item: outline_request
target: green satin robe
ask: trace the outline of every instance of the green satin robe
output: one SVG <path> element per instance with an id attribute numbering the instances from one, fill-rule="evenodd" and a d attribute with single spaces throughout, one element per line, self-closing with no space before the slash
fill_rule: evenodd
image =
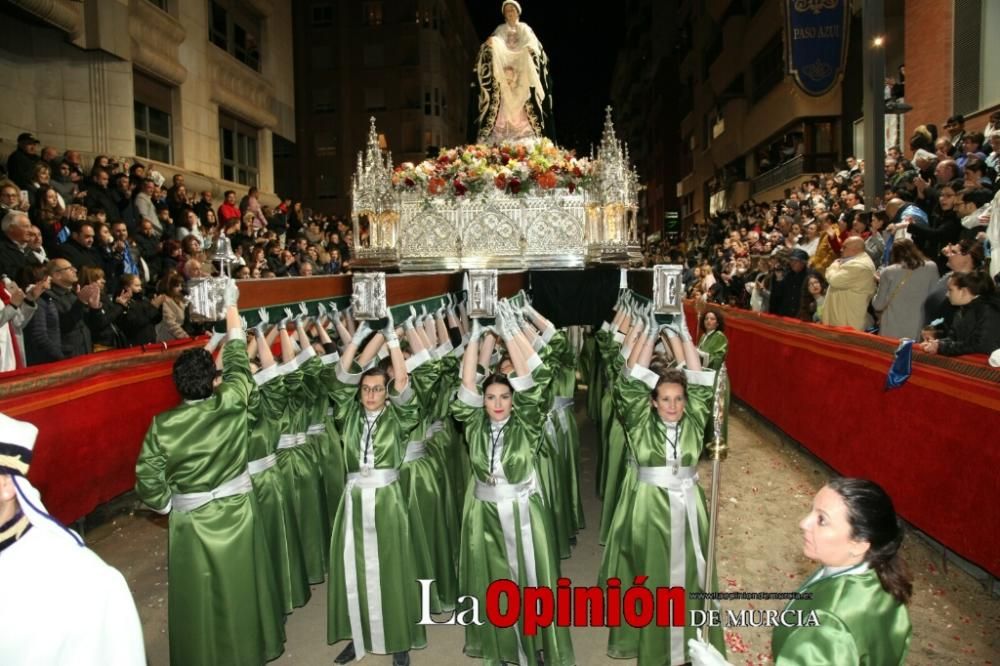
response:
<path id="1" fill-rule="evenodd" d="M 358 651 L 358 637 L 353 636 L 349 612 L 348 582 L 357 590 L 365 651 L 381 654 L 402 652 L 426 646 L 425 626 L 417 624 L 421 616 L 420 593 L 407 502 L 401 483 L 396 482 L 374 490 L 374 500 L 369 509 L 374 517 L 374 525 L 364 514 L 363 490 L 348 482 L 335 517 L 330 547 L 328 597 L 328 643 L 352 638 Z M 375 469 L 400 469 L 411 432 L 419 425 L 419 408 L 410 385 L 400 394 L 392 392 L 374 432 L 371 450 Z M 344 458 L 348 473 L 360 472 L 362 457 L 364 410 L 358 398 L 361 369 L 356 363 L 349 374 L 337 362 L 332 393 L 335 403 L 334 417 L 344 445 Z M 346 531 L 351 529 L 354 545 L 355 571 L 345 570 Z M 366 562 L 375 568 L 379 589 L 369 589 L 369 582 L 376 580 L 366 572 Z M 351 497 L 351 513 L 347 515 L 347 495 Z M 374 546 L 376 552 L 366 552 L 366 545 Z"/>
<path id="2" fill-rule="evenodd" d="M 271 551 L 275 578 L 280 593 L 283 612 L 288 613 L 308 602 L 311 594 L 298 528 L 285 479 L 277 465 L 252 476 L 253 487 L 260 511 L 259 516 L 265 530 Z M 257 406 L 251 403 L 250 418 L 249 461 L 258 460 L 277 453 L 278 438 L 282 431 L 287 404 L 287 393 L 278 366 L 272 366 L 255 374 Z"/>
<path id="3" fill-rule="evenodd" d="M 811 579 L 800 591 L 812 593 L 812 599 L 793 600 L 786 606 L 786 610 L 807 612 L 816 611 L 819 627 L 776 627 L 772 634 L 772 652 L 776 666 L 895 666 L 903 664 L 908 651 L 912 630 L 907 609 L 882 587 L 877 575 L 872 569 L 858 574 L 850 570 L 827 577 Z"/>
<path id="4" fill-rule="evenodd" d="M 282 604 L 275 582 L 271 555 L 253 492 L 214 500 L 190 513 L 170 512 L 168 539 L 168 624 L 171 663 L 177 666 L 242 666 L 261 664 L 282 654 L 284 631 L 273 623 L 273 610 Z M 243 340 L 227 342 L 222 351 L 224 362 L 223 381 L 210 398 L 182 404 L 155 417 L 147 433 L 136 464 L 136 493 L 148 505 L 159 512 L 169 512 L 172 493 L 207 492 L 247 472 L 249 437 L 248 409 L 254 385 Z"/>
<path id="5" fill-rule="evenodd" d="M 330 525 L 331 518 L 327 512 L 326 495 L 319 455 L 315 442 L 307 438 L 306 444 L 278 450 L 278 465 L 286 481 L 298 526 L 309 582 L 316 585 L 323 582 L 327 572 Z M 319 362 L 312 348 L 308 348 L 290 362 L 280 366 L 284 376 L 284 386 L 288 392 L 283 435 L 305 434 L 311 422 L 312 412 L 302 407 L 317 400 L 311 379 L 307 380 L 306 371 L 315 372 L 315 364 Z"/>
<path id="6" fill-rule="evenodd" d="M 604 464 L 603 468 L 604 478 L 602 482 L 603 498 L 599 539 L 599 543 L 606 545 L 611 525 L 622 489 L 626 485 L 629 472 L 626 464 L 627 456 L 627 437 L 621 412 L 614 400 L 614 386 L 621 381 L 621 369 L 624 364 L 624 360 L 621 355 L 621 344 L 614 339 L 613 333 L 606 331 L 599 331 L 596 335 L 596 343 L 600 356 L 600 364 L 603 374 L 602 383 L 607 386 L 601 400 L 602 443 Z"/>
<path id="7" fill-rule="evenodd" d="M 722 366 L 727 354 L 728 348 L 728 339 L 722 331 L 715 330 L 704 334 L 699 341 L 698 346 L 698 351 L 709 355 L 707 361 L 703 360 L 702 364 L 703 368 L 718 371 Z"/>
<path id="8" fill-rule="evenodd" d="M 420 411 L 420 422 L 410 436 L 410 441 L 424 441 L 427 452 L 420 459 L 402 464 L 400 481 L 408 502 L 418 578 L 436 580 L 431 592 L 431 612 L 436 613 L 453 610 L 458 594 L 457 566 L 460 537 L 458 514 L 450 481 L 450 475 L 437 456 L 431 452 L 436 443 L 424 439 L 428 428 L 434 422 L 433 415 L 442 366 L 439 359 L 428 359 L 410 373 Z M 431 437 L 447 443 L 449 434 L 442 430 Z"/>
<path id="9" fill-rule="evenodd" d="M 623 487 L 609 532 L 600 572 L 600 585 L 605 586 L 608 578 L 617 577 L 627 586 L 638 576 L 648 576 L 644 586 L 651 589 L 681 585 L 690 593 L 703 590 L 696 563 L 696 557 L 687 516 L 673 516 L 668 490 L 636 480 Z M 630 377 L 616 383 L 614 388 L 629 435 L 628 443 L 631 454 L 639 466 L 663 467 L 668 465 L 666 427 L 650 403 L 651 387 L 641 380 Z M 640 629 L 624 624 L 610 629 L 608 655 L 617 658 L 638 658 L 639 666 L 670 664 L 676 665 L 687 662 L 687 641 L 697 636 L 692 626 L 678 630 L 649 625 Z M 714 371 L 688 372 L 687 404 L 681 421 L 678 447 L 679 465 L 685 467 L 696 466 L 702 450 L 703 431 L 708 418 Z M 708 518 L 704 494 L 700 486 L 695 484 L 697 527 L 702 555 L 708 556 Z M 672 543 L 675 539 L 683 540 L 684 562 L 674 562 L 671 557 Z M 712 628 L 708 639 L 721 651 L 725 651 L 721 628 Z M 688 596 L 687 608 L 701 608 L 704 602 L 693 600 Z M 679 580 L 671 580 L 671 569 L 679 567 Z M 671 527 L 674 519 L 684 526 L 679 533 Z M 687 495 L 681 495 L 681 505 L 687 507 Z M 672 652 L 678 652 L 682 658 L 671 660 Z"/>
<path id="10" fill-rule="evenodd" d="M 450 412 L 451 404 L 454 400 L 461 382 L 460 373 L 461 359 L 465 349 L 464 344 L 441 357 L 440 378 L 433 410 L 433 418 L 442 422 L 444 430 L 433 438 L 431 451 L 440 461 L 450 476 L 450 483 L 454 497 L 454 503 L 460 526 L 462 518 L 462 508 L 469 483 L 471 479 L 471 469 L 468 450 L 463 433 L 460 433 Z"/>
<path id="11" fill-rule="evenodd" d="M 514 576 L 507 559 L 504 533 L 497 504 L 477 499 L 470 484 L 463 512 L 459 574 L 459 587 L 461 595 L 476 597 L 481 615 L 485 613 L 486 590 L 493 580 L 513 579 L 523 588 L 529 584 L 526 572 L 523 542 L 518 538 L 516 545 L 519 576 Z M 571 666 L 576 663 L 568 628 L 547 627 L 539 629 L 535 636 L 524 636 L 523 621 L 512 628 L 499 628 L 489 623 L 466 626 L 464 653 L 468 656 L 483 659 L 486 664 L 497 666 L 502 662 L 519 663 L 519 651 L 523 650 L 533 665 L 535 652 L 542 649 L 546 666 Z M 538 365 L 532 373 L 533 386 L 514 392 L 512 414 L 504 432 L 500 459 L 495 461 L 511 484 L 525 482 L 535 471 L 535 450 L 539 448 L 543 425 L 543 389 L 551 372 L 543 365 Z M 452 413 L 465 427 L 465 433 L 470 449 L 470 459 L 475 479 L 486 483 L 490 474 L 491 435 L 489 419 L 483 407 L 481 394 L 472 398 L 461 388 L 459 397 L 452 405 Z M 553 537 L 550 512 L 541 493 L 533 493 L 527 501 L 531 530 L 537 585 L 555 588 L 560 574 L 559 556 Z M 520 504 L 512 500 L 511 505 L 515 522 L 520 521 Z"/>

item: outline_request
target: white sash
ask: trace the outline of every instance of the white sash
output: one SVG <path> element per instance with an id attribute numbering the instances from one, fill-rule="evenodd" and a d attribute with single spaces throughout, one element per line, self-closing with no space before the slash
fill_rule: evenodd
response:
<path id="1" fill-rule="evenodd" d="M 325 423 L 321 422 L 315 423 L 309 425 L 306 431 L 307 435 L 316 435 L 325 433 Z"/>
<path id="2" fill-rule="evenodd" d="M 686 559 L 685 540 L 681 536 L 685 531 L 685 522 L 690 533 L 697 566 L 698 580 L 703 582 L 705 573 L 705 559 L 702 549 L 698 526 L 697 497 L 696 491 L 698 479 L 697 468 L 693 466 L 675 468 L 671 466 L 653 467 L 638 466 L 638 481 L 666 490 L 670 507 L 670 520 L 671 526 L 669 587 L 686 587 Z M 685 659 L 684 651 L 685 645 L 683 626 L 669 628 L 672 663 L 684 663 Z"/>
<path id="3" fill-rule="evenodd" d="M 171 503 L 173 510 L 182 513 L 189 513 L 207 504 L 216 499 L 245 494 L 252 491 L 251 477 L 249 471 L 245 471 L 236 477 L 227 481 L 210 491 L 204 492 L 182 493 L 176 493 L 172 495 Z"/>
<path id="4" fill-rule="evenodd" d="M 529 502 L 532 495 L 541 493 L 533 471 L 528 479 L 518 484 L 502 483 L 491 485 L 475 480 L 474 494 L 476 499 L 492 503 L 496 505 L 504 536 L 506 557 L 513 579 L 522 587 L 526 586 L 537 587 L 538 583 L 532 534 Z M 526 569 L 524 579 L 518 576 L 517 538 L 520 532 Z M 512 627 L 518 632 L 519 640 L 518 645 L 519 663 L 524 666 L 530 663 L 525 653 L 519 626 Z M 518 520 L 515 521 L 514 510 L 515 501 L 518 508 Z"/>
<path id="5" fill-rule="evenodd" d="M 292 449 L 304 445 L 307 441 L 307 435 L 303 431 L 302 433 L 282 434 L 279 439 L 277 448 L 280 450 L 285 449 Z"/>
<path id="6" fill-rule="evenodd" d="M 376 490 L 390 485 L 399 479 L 399 471 L 395 469 L 372 469 L 364 473 L 348 473 L 344 496 L 345 534 L 344 554 L 345 584 L 351 630 L 357 661 L 366 655 L 360 611 L 360 600 L 358 587 L 353 518 L 353 490 L 356 486 L 361 492 L 361 504 L 366 595 L 367 599 L 372 652 L 385 654 L 385 636 L 381 594 L 378 543 L 375 516 Z"/>
<path id="7" fill-rule="evenodd" d="M 277 462 L 277 454 L 274 453 L 259 459 L 248 462 L 248 470 L 251 476 L 255 476 L 272 467 L 274 467 Z"/>

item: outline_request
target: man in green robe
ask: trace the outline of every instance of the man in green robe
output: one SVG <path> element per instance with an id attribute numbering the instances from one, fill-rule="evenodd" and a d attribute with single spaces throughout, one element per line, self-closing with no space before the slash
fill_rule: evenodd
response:
<path id="1" fill-rule="evenodd" d="M 168 618 L 171 663 L 180 666 L 259 665 L 282 654 L 284 638 L 281 625 L 274 623 L 271 614 L 280 604 L 272 569 L 271 558 L 248 471 L 248 408 L 254 386 L 247 355 L 245 336 L 235 303 L 235 295 L 230 293 L 226 320 L 229 338 L 222 351 L 223 369 L 220 377 L 210 353 L 203 349 L 187 350 L 175 361 L 173 375 L 184 403 L 154 418 L 145 438 L 136 466 L 136 491 L 140 498 L 156 511 L 170 515 L 168 543 Z"/>

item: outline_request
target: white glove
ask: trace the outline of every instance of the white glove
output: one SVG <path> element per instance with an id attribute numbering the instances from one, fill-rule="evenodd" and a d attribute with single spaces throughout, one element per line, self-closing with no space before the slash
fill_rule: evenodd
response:
<path id="1" fill-rule="evenodd" d="M 391 309 L 387 309 L 387 323 L 385 328 L 381 331 L 387 342 L 397 341 L 398 345 L 398 339 L 395 330 L 395 324 Z"/>
<path id="2" fill-rule="evenodd" d="M 280 323 L 281 328 L 287 328 L 287 325 L 292 322 L 295 318 L 290 308 L 286 307 L 283 310 L 286 316 Z"/>
<path id="3" fill-rule="evenodd" d="M 358 347 L 370 333 L 371 329 L 367 321 L 362 321 L 356 330 L 354 335 L 351 340 L 351 344 Z"/>
<path id="4" fill-rule="evenodd" d="M 326 318 L 328 313 L 327 309 L 321 301 L 317 306 L 318 317 L 317 322 L 321 319 Z"/>
<path id="5" fill-rule="evenodd" d="M 688 640 L 689 657 L 693 666 L 732 666 L 716 648 L 707 642 L 693 638 Z"/>
<path id="6" fill-rule="evenodd" d="M 208 342 L 205 347 L 205 350 L 212 354 L 218 346 L 226 337 L 226 333 L 213 332 Z"/>
<path id="7" fill-rule="evenodd" d="M 268 310 L 264 307 L 258 309 L 259 320 L 261 324 L 266 324 L 270 323 Z"/>
<path id="8" fill-rule="evenodd" d="M 239 296 L 239 289 L 236 284 L 235 280 L 230 278 L 227 282 L 224 298 L 224 302 L 226 306 L 234 306 L 238 304 Z"/>
<path id="9" fill-rule="evenodd" d="M 686 320 L 686 315 L 685 310 L 682 306 L 678 315 L 678 324 L 679 330 L 678 332 L 682 340 L 688 342 L 692 341 L 691 335 Z"/>
<path id="10" fill-rule="evenodd" d="M 478 318 L 474 318 L 472 321 L 472 326 L 470 334 L 470 338 L 469 343 L 476 342 L 481 338 L 484 333 L 486 329 L 482 326 Z"/>
<path id="11" fill-rule="evenodd" d="M 409 308 L 411 315 L 410 319 L 415 320 L 419 319 L 418 318 L 418 314 L 416 308 L 412 305 L 410 305 Z"/>

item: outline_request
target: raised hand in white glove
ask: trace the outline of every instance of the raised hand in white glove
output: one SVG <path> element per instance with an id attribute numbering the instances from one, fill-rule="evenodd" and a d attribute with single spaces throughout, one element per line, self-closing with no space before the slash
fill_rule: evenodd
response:
<path id="1" fill-rule="evenodd" d="M 286 316 L 279 324 L 283 329 L 286 328 L 288 324 L 294 321 L 295 317 L 291 309 L 287 307 L 284 307 L 283 310 Z"/>
<path id="2" fill-rule="evenodd" d="M 715 647 L 708 643 L 695 638 L 688 640 L 689 657 L 693 666 L 732 666 L 724 657 Z"/>
<path id="3" fill-rule="evenodd" d="M 470 334 L 470 342 L 477 342 L 482 336 L 486 330 L 481 324 L 479 318 L 473 318 L 472 321 L 472 326 Z"/>
<path id="4" fill-rule="evenodd" d="M 214 352 L 219 345 L 226 337 L 226 333 L 220 332 L 213 332 L 208 342 L 205 347 L 205 350 L 209 352 L 210 354 Z"/>
<path id="5" fill-rule="evenodd" d="M 387 309 L 387 322 L 385 327 L 383 328 L 382 333 L 388 343 L 397 339 L 398 341 L 395 329 L 395 323 L 391 309 Z"/>
<path id="6" fill-rule="evenodd" d="M 226 306 L 235 306 L 238 304 L 240 292 L 235 280 L 230 278 L 227 282 L 224 298 L 224 302 Z"/>
<path id="7" fill-rule="evenodd" d="M 367 321 L 362 321 L 356 330 L 350 342 L 356 347 L 360 346 L 360 345 L 371 332 L 371 329 Z"/>

